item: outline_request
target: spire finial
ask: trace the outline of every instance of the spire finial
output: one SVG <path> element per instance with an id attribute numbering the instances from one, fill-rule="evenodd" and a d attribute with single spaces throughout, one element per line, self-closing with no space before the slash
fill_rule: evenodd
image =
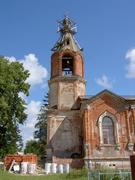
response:
<path id="1" fill-rule="evenodd" d="M 65 15 L 63 20 L 59 21 L 58 20 L 59 26 L 59 32 L 61 32 L 63 34 L 68 32 L 72 34 L 75 34 L 76 33 L 75 26 L 76 23 L 71 20 L 67 15 Z"/>

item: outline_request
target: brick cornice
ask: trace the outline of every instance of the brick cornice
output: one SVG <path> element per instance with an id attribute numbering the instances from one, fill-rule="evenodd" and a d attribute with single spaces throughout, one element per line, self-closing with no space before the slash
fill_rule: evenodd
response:
<path id="1" fill-rule="evenodd" d="M 86 81 L 82 78 L 79 76 L 58 76 L 56 77 L 55 77 L 48 81 L 48 85 L 49 84 L 56 82 L 68 82 L 79 81 L 85 84 L 86 84 Z"/>

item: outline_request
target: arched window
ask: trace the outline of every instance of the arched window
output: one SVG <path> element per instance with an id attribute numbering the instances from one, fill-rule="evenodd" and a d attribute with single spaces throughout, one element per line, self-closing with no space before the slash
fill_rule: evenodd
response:
<path id="1" fill-rule="evenodd" d="M 102 123 L 102 132 L 103 140 L 103 144 L 115 144 L 115 140 L 114 129 L 114 123 L 112 119 L 110 117 L 106 116 L 104 118 L 103 116 Z"/>
<path id="2" fill-rule="evenodd" d="M 62 57 L 62 76 L 69 76 L 73 74 L 73 57 L 70 56 L 70 55 L 66 55 Z"/>

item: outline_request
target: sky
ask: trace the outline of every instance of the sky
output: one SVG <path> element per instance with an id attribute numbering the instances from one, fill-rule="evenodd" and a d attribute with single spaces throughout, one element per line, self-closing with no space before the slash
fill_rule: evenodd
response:
<path id="1" fill-rule="evenodd" d="M 50 63 L 51 49 L 59 38 L 59 34 L 57 32 L 57 21 L 62 19 L 66 14 L 77 23 L 77 33 L 75 37 L 80 45 L 84 50 L 85 78 L 87 82 L 86 93 L 88 95 L 93 95 L 105 89 L 108 89 L 113 92 L 120 95 L 135 95 L 135 9 L 135 0 L 21 0 L 0 0 L 0 55 L 4 55 L 10 61 L 19 61 L 23 63 L 25 69 L 30 70 L 30 76 L 27 81 L 31 84 L 30 93 L 29 97 L 26 97 L 22 94 L 19 95 L 27 101 L 27 111 L 28 117 L 25 123 L 21 128 L 24 142 L 33 138 L 34 125 L 37 121 L 36 118 L 41 106 L 44 94 L 48 92 L 48 81 L 50 77 Z"/>

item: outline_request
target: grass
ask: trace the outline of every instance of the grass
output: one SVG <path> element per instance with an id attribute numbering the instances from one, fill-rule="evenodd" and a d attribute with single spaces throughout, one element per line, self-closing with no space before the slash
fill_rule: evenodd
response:
<path id="1" fill-rule="evenodd" d="M 74 170 L 68 174 L 62 174 L 44 175 L 28 175 L 12 174 L 5 171 L 0 171 L 0 180 L 88 180 L 88 176 L 87 175 L 88 173 L 86 169 L 82 169 L 80 170 Z M 128 177 L 130 176 L 124 175 L 124 177 L 121 177 L 121 175 L 118 175 L 118 170 L 110 169 L 106 169 L 102 168 L 104 169 L 92 170 L 91 173 L 91 179 L 93 180 L 97 180 L 98 178 L 97 173 L 99 172 L 104 173 L 100 176 L 101 180 L 107 180 L 112 178 L 114 180 L 120 180 L 125 179 L 123 180 L 127 180 L 131 179 Z M 110 173 L 112 174 L 107 174 Z"/>
<path id="2" fill-rule="evenodd" d="M 68 174 L 63 174 L 47 175 L 42 175 L 38 176 L 26 175 L 12 174 L 7 172 L 1 171 L 0 172 L 0 180 L 87 180 L 87 171 L 84 169 L 80 170 L 77 170 L 73 171 Z"/>

